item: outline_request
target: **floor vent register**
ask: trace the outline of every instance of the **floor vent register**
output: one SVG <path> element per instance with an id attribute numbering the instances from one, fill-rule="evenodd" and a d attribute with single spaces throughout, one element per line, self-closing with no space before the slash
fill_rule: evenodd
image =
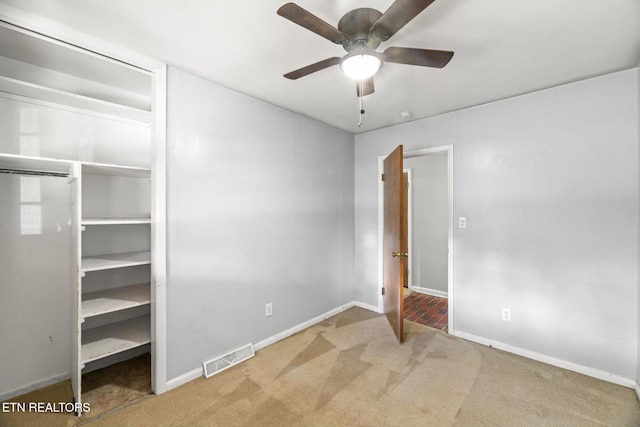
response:
<path id="1" fill-rule="evenodd" d="M 247 344 L 247 345 L 240 347 L 225 354 L 204 362 L 203 363 L 204 378 L 208 378 L 213 375 L 223 371 L 248 359 L 255 355 L 254 349 L 252 344 Z"/>

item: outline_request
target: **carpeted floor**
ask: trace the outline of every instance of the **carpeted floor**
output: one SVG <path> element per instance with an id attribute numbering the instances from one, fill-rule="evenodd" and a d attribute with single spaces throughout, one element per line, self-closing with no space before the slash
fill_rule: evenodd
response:
<path id="1" fill-rule="evenodd" d="M 86 422 L 103 414 L 116 409 L 151 394 L 151 381 L 150 354 L 146 353 L 135 358 L 95 371 L 83 375 L 82 388 L 82 401 L 90 404 L 90 411 L 83 414 L 82 418 L 78 418 L 72 413 L 63 412 L 48 414 L 32 412 L 16 414 L 0 412 L 0 427 L 19 426 L 71 426 Z M 73 402 L 73 394 L 70 381 L 66 381 L 28 393 L 10 400 L 12 402 L 48 402 Z"/>
<path id="2" fill-rule="evenodd" d="M 581 426 L 604 426 L 627 427 L 640 426 L 640 405 L 633 390 L 465 341 L 413 322 L 405 322 L 406 343 L 398 344 L 384 316 L 357 308 L 352 308 L 258 352 L 254 358 L 208 379 L 199 379 L 159 396 L 152 396 L 93 420 L 87 425 L 94 426 L 464 426 Z M 63 425 L 52 415 L 43 415 L 40 421 L 47 426 Z"/>

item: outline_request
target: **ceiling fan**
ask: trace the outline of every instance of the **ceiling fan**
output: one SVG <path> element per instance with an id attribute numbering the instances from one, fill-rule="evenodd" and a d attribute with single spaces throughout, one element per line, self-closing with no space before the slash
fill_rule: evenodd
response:
<path id="1" fill-rule="evenodd" d="M 365 96 L 374 92 L 373 76 L 385 62 L 440 68 L 444 67 L 453 58 L 454 52 L 437 50 L 397 47 L 389 47 L 381 53 L 375 50 L 381 43 L 389 39 L 435 0 L 395 0 L 384 14 L 372 8 L 357 8 L 347 13 L 339 20 L 337 29 L 294 3 L 288 3 L 280 7 L 277 12 L 281 16 L 337 44 L 341 44 L 348 54 L 343 57 L 332 57 L 285 74 L 284 77 L 294 80 L 332 66 L 339 64 L 345 74 L 357 81 L 356 90 L 359 97 Z"/>

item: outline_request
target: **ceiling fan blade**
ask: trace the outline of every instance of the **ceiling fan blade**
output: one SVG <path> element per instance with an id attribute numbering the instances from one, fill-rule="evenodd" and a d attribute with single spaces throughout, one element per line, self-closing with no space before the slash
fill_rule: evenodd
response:
<path id="1" fill-rule="evenodd" d="M 370 34 L 373 34 L 383 41 L 388 39 L 397 32 L 426 8 L 435 0 L 396 0 L 378 20 L 374 24 L 370 29 Z"/>
<path id="2" fill-rule="evenodd" d="M 357 96 L 360 97 L 369 95 L 375 92 L 374 84 L 374 80 L 373 77 L 371 77 L 367 79 L 362 81 L 357 81 L 356 84 Z M 362 91 L 361 88 L 361 82 L 362 84 Z"/>
<path id="3" fill-rule="evenodd" d="M 337 57 L 333 57 L 326 59 L 307 66 L 294 71 L 288 73 L 284 75 L 284 77 L 293 80 L 295 80 L 299 78 L 321 70 L 340 63 L 341 58 Z"/>
<path id="4" fill-rule="evenodd" d="M 440 68 L 442 68 L 447 65 L 453 56 L 455 52 L 446 51 L 410 48 L 394 47 L 389 47 L 384 52 L 384 60 L 388 62 L 422 66 Z"/>
<path id="5" fill-rule="evenodd" d="M 281 16 L 317 34 L 337 44 L 341 44 L 346 38 L 342 32 L 294 3 L 287 3 L 278 9 L 277 13 Z"/>

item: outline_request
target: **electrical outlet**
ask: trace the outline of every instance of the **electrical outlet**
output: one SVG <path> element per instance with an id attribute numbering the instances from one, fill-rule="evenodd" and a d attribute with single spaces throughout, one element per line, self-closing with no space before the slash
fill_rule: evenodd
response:
<path id="1" fill-rule="evenodd" d="M 502 320 L 507 321 L 511 321 L 511 313 L 510 309 L 506 308 L 502 308 Z"/>
<path id="2" fill-rule="evenodd" d="M 272 315 L 273 314 L 273 310 L 272 303 L 267 303 L 265 306 L 265 317 L 268 317 Z"/>
<path id="3" fill-rule="evenodd" d="M 460 228 L 466 228 L 467 226 L 467 221 L 466 217 L 459 217 L 458 226 Z"/>

